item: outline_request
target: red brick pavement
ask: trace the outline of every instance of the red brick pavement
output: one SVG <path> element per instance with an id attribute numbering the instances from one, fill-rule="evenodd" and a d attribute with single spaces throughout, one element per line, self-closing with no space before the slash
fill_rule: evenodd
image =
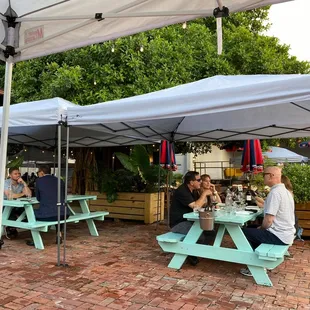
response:
<path id="1" fill-rule="evenodd" d="M 221 309 L 310 309 L 310 260 L 309 242 L 296 242 L 290 251 L 292 255 L 281 265 L 271 272 L 270 276 L 274 286 L 270 288 L 255 285 L 252 279 L 239 274 L 240 265 L 204 259 L 195 267 L 186 264 L 179 272 L 166 267 L 172 255 L 162 252 L 154 237 L 166 231 L 166 226 L 160 225 L 145 225 L 134 222 L 115 223 L 110 220 L 97 224 L 101 237 L 90 237 L 85 223 L 72 224 L 68 225 L 67 256 L 68 268 L 55 267 L 57 256 L 54 231 L 42 234 L 47 249 L 40 251 L 26 245 L 24 240 L 30 237 L 30 232 L 21 232 L 16 240 L 5 240 L 5 244 L 0 253 L 0 309 L 7 309 L 100 309 L 157 310 L 161 309 L 182 310 Z M 227 237 L 226 243 L 230 242 Z"/>

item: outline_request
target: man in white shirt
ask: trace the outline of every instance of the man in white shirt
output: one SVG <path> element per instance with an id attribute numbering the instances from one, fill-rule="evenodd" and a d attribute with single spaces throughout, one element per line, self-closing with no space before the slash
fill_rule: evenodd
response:
<path id="1" fill-rule="evenodd" d="M 243 231 L 253 249 L 257 248 L 261 243 L 280 245 L 288 245 L 292 244 L 295 237 L 295 220 L 294 209 L 295 209 L 293 197 L 290 192 L 286 189 L 284 184 L 281 181 L 281 168 L 277 167 L 267 167 L 263 173 L 264 179 L 264 183 L 270 187 L 271 189 L 264 204 L 264 219 L 262 225 L 258 229 L 254 228 L 244 228 Z M 241 273 L 249 276 L 252 274 L 246 269 L 242 269 Z"/>

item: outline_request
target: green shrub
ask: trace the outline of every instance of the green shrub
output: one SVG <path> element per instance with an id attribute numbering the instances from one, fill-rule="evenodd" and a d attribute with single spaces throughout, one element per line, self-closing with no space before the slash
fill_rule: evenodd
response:
<path id="1" fill-rule="evenodd" d="M 310 188 L 309 184 L 310 178 L 310 165 L 294 164 L 288 164 L 284 166 L 282 173 L 289 178 L 292 184 L 293 188 L 294 195 L 294 199 L 296 203 L 300 203 L 310 201 Z"/>

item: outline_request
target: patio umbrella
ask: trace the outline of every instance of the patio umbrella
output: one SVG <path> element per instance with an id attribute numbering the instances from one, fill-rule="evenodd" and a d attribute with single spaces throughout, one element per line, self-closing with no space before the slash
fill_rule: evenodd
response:
<path id="1" fill-rule="evenodd" d="M 174 146 L 173 142 L 170 142 L 166 140 L 162 140 L 160 146 L 160 163 L 161 167 L 168 170 L 168 171 L 176 171 L 177 169 L 174 147 Z M 166 185 L 167 209 L 168 217 L 168 224 L 169 226 L 170 212 L 170 189 L 171 181 L 170 174 L 169 172 L 167 174 Z"/>
<path id="2" fill-rule="evenodd" d="M 162 140 L 164 141 L 161 141 L 160 150 L 160 164 L 162 167 L 162 168 L 174 171 L 178 170 L 177 169 L 176 160 L 175 155 L 174 146 L 173 142 L 170 142 L 166 140 Z"/>
<path id="3" fill-rule="evenodd" d="M 258 173 L 263 171 L 263 157 L 261 147 L 260 140 L 256 139 L 254 140 L 246 140 L 244 144 L 244 149 L 242 154 L 242 158 L 241 165 L 242 165 L 241 170 L 246 173 Z"/>

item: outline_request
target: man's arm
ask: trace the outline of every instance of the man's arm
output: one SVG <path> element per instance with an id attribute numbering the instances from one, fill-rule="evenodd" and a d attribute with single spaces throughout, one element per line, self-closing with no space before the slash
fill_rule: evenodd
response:
<path id="1" fill-rule="evenodd" d="M 199 199 L 189 204 L 189 208 L 190 207 L 193 209 L 197 207 L 201 208 L 205 203 L 206 201 L 207 191 L 205 191 L 200 195 Z"/>
<path id="2" fill-rule="evenodd" d="M 40 200 L 40 183 L 38 179 L 36 182 L 35 191 L 36 198 L 39 202 Z"/>
<path id="3" fill-rule="evenodd" d="M 265 214 L 262 225 L 261 224 L 261 229 L 266 229 L 270 228 L 274 220 L 275 216 L 270 214 Z"/>
<path id="4" fill-rule="evenodd" d="M 32 196 L 32 193 L 30 189 L 26 183 L 24 181 L 23 186 L 24 184 L 23 192 L 22 190 L 23 195 L 30 196 Z"/>

